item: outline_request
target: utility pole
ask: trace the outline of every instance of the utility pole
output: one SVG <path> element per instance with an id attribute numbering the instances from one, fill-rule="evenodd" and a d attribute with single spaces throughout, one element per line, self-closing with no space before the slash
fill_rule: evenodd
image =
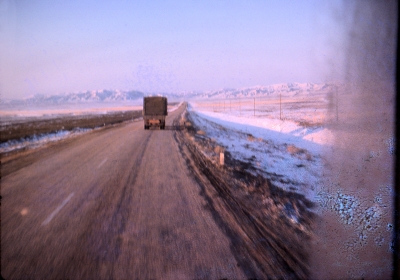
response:
<path id="1" fill-rule="evenodd" d="M 282 120 L 282 111 L 281 98 L 281 92 L 280 94 L 280 120 Z"/>
<path id="2" fill-rule="evenodd" d="M 338 90 L 337 86 L 335 87 L 336 91 L 336 120 L 338 123 Z"/>
<path id="3" fill-rule="evenodd" d="M 255 97 L 254 99 L 254 117 L 255 115 Z"/>

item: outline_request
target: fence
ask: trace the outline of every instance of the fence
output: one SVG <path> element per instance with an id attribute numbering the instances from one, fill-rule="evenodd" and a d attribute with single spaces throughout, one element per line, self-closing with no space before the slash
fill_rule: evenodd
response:
<path id="1" fill-rule="evenodd" d="M 289 96 L 267 97 L 239 98 L 232 98 L 213 100 L 205 100 L 193 102 L 193 104 L 198 110 L 216 112 L 238 116 L 262 118 L 271 118 L 285 120 L 292 120 L 298 122 L 304 122 L 304 124 L 315 125 L 319 125 L 333 120 L 337 117 L 334 111 L 329 110 L 329 103 L 325 95 L 316 95 L 314 96 Z"/>

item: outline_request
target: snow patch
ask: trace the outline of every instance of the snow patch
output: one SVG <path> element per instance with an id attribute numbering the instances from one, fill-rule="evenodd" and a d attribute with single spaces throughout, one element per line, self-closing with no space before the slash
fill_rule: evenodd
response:
<path id="1" fill-rule="evenodd" d="M 254 168 L 252 172 L 259 173 L 269 179 L 276 185 L 286 190 L 293 191 L 303 194 L 311 200 L 315 201 L 316 192 L 321 184 L 322 169 L 323 169 L 321 156 L 324 146 L 333 144 L 333 135 L 328 129 L 321 127 L 303 127 L 293 121 L 245 116 L 238 116 L 233 113 L 227 114 L 206 111 L 189 104 L 188 110 L 196 126 L 228 151 L 234 158 L 251 164 Z"/>
<path id="2" fill-rule="evenodd" d="M 180 102 L 180 103 L 176 105 L 169 109 L 168 108 L 168 112 L 172 112 L 176 110 L 181 106 L 183 102 Z"/>
<path id="3" fill-rule="evenodd" d="M 0 154 L 18 150 L 29 148 L 29 149 L 33 148 L 37 148 L 45 145 L 49 143 L 54 142 L 71 137 L 83 134 L 93 130 L 94 129 L 87 129 L 77 128 L 71 131 L 62 130 L 54 133 L 43 134 L 41 135 L 34 135 L 30 137 L 25 138 L 16 140 L 11 140 L 0 144 Z"/>

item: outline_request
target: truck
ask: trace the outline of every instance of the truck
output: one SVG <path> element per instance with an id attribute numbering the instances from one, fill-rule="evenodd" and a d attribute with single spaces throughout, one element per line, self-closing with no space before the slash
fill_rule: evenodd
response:
<path id="1" fill-rule="evenodd" d="M 144 123 L 144 129 L 146 130 L 151 127 L 158 127 L 163 130 L 165 127 L 165 119 L 168 114 L 167 107 L 167 98 L 160 96 L 151 96 L 149 97 L 144 97 L 143 102 L 143 111 L 142 111 Z"/>

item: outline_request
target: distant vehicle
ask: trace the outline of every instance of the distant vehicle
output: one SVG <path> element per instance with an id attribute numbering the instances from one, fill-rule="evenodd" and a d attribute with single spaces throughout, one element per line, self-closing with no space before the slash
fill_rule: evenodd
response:
<path id="1" fill-rule="evenodd" d="M 161 97 L 157 96 L 155 97 L 144 97 L 143 102 L 143 111 L 144 129 L 148 129 L 151 127 L 149 126 L 158 127 L 161 129 L 165 129 L 165 118 L 168 114 L 167 107 L 167 97 Z"/>

